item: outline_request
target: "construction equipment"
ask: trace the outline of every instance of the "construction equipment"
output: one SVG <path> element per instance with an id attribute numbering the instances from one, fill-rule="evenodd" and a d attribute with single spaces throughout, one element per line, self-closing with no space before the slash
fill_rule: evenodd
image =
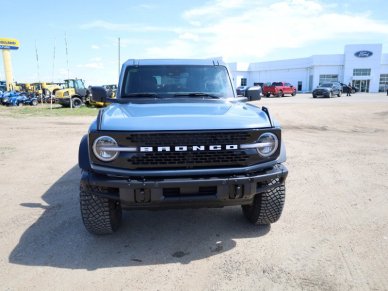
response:
<path id="1" fill-rule="evenodd" d="M 65 81 L 64 88 L 56 91 L 55 96 L 56 102 L 60 104 L 65 107 L 71 107 L 78 108 L 83 105 L 89 102 L 89 90 L 85 86 L 83 80 L 79 79 L 67 79 Z"/>

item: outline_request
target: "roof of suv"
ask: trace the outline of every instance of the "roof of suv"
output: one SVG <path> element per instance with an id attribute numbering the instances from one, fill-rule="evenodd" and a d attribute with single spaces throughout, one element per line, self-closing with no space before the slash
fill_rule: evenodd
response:
<path id="1" fill-rule="evenodd" d="M 213 59 L 130 59 L 126 61 L 123 65 L 123 66 L 144 65 L 225 65 L 225 63 L 219 58 L 215 58 Z"/>

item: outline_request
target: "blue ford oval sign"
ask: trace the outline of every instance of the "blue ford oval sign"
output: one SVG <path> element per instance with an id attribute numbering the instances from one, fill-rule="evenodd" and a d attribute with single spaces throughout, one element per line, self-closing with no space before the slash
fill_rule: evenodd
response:
<path id="1" fill-rule="evenodd" d="M 363 51 L 358 51 L 354 54 L 356 57 L 363 58 L 369 57 L 373 55 L 373 52 L 365 50 L 361 50 Z"/>

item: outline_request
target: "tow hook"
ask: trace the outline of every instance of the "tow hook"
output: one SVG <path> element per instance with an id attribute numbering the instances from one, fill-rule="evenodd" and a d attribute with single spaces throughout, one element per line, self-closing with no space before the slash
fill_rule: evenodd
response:
<path id="1" fill-rule="evenodd" d="M 151 198 L 150 191 L 149 189 L 135 189 L 135 202 L 138 203 L 145 203 L 150 202 Z"/>
<path id="2" fill-rule="evenodd" d="M 235 185 L 233 188 L 233 192 L 232 190 L 229 196 L 232 199 L 242 198 L 244 193 L 244 185 Z"/>

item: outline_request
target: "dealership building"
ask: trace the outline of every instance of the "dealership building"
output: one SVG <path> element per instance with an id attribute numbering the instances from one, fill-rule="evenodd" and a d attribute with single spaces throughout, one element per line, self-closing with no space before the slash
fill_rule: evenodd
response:
<path id="1" fill-rule="evenodd" d="M 290 83 L 297 87 L 299 92 L 310 92 L 321 83 L 331 81 L 336 81 L 348 84 L 349 82 L 361 92 L 382 92 L 388 89 L 388 54 L 382 53 L 382 44 L 359 44 L 357 45 L 346 45 L 343 54 L 319 55 L 315 55 L 304 58 L 274 61 L 252 63 L 248 64 L 228 63 L 229 67 L 233 73 L 235 78 L 236 86 L 251 86 L 257 83 L 280 82 L 282 81 Z"/>

